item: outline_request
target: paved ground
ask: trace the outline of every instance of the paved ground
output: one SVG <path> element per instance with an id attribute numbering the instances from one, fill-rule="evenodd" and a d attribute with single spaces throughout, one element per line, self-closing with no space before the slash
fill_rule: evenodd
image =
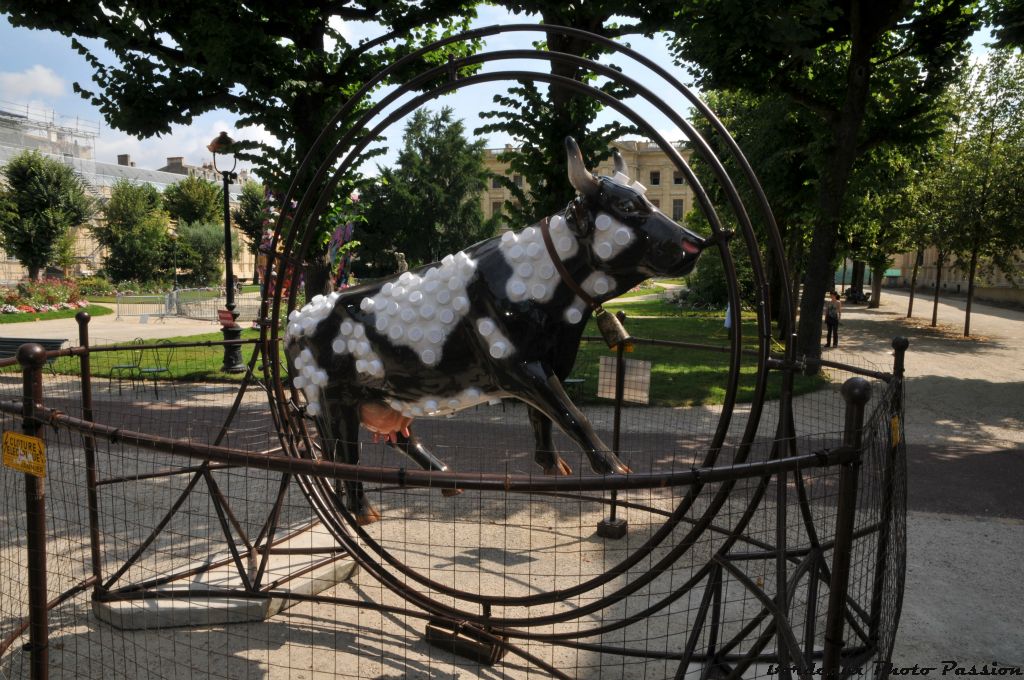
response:
<path id="1" fill-rule="evenodd" d="M 1020 490 L 1024 466 L 1024 312 L 975 304 L 972 316 L 972 339 L 962 338 L 964 299 L 946 299 L 939 304 L 938 328 L 930 328 L 931 300 L 915 300 L 915 319 L 905 320 L 908 294 L 885 291 L 880 309 L 847 308 L 841 328 L 841 350 L 874 357 L 879 364 L 892 363 L 884 348 L 886 339 L 898 334 L 909 337 L 906 429 L 909 446 L 908 584 L 893 663 L 900 666 L 942 666 L 945 659 L 967 664 L 1024 665 L 1024 629 L 1020 624 L 1020 608 L 1024 602 L 1024 584 L 1019 576 L 1024 557 L 1024 497 Z"/>
<path id="2" fill-rule="evenodd" d="M 915 318 L 906 321 L 907 293 L 884 291 L 881 309 L 846 308 L 841 329 L 841 347 L 826 354 L 841 361 L 848 354 L 867 358 L 882 366 L 892 365 L 888 341 L 895 335 L 909 336 L 906 432 L 909 445 L 909 561 L 902 623 L 894 661 L 898 666 L 937 666 L 947 659 L 965 665 L 989 663 L 1024 666 L 1024 631 L 1020 624 L 1020 608 L 1024 602 L 1024 581 L 1019 576 L 1024 559 L 1024 495 L 1020 491 L 1024 465 L 1024 312 L 976 304 L 972 321 L 973 338 L 962 339 L 963 299 L 944 299 L 939 307 L 939 328 L 930 328 L 931 300 L 918 298 Z M 95 340 L 119 341 L 137 337 L 156 338 L 217 331 L 216 324 L 177 319 L 142 324 L 109 316 L 94 318 L 90 333 Z M 78 337 L 73 319 L 4 325 L 0 334 L 9 337 Z"/>
<path id="3" fill-rule="evenodd" d="M 139 318 L 126 318 L 118 320 L 114 314 L 92 317 L 89 325 L 90 341 L 94 344 L 110 343 L 131 340 L 137 337 L 154 339 L 213 332 L 219 330 L 219 325 L 208 321 L 200 321 L 176 317 L 161 319 L 150 317 L 143 324 Z M 11 338 L 57 338 L 74 340 L 73 344 L 77 344 L 78 326 L 74 318 L 43 321 L 30 321 L 0 325 L 0 336 Z M 101 305 L 113 309 L 115 305 Z"/>

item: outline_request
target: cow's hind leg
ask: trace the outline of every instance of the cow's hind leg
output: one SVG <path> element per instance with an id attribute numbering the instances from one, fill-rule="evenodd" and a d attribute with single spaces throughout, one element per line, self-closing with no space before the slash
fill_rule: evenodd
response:
<path id="1" fill-rule="evenodd" d="M 448 471 L 448 466 L 437 458 L 415 435 L 396 432 L 394 441 L 389 442 L 390 446 L 407 457 L 425 470 L 442 471 Z M 442 488 L 442 495 L 453 496 L 461 493 L 460 489 L 453 487 Z"/>
<path id="2" fill-rule="evenodd" d="M 535 462 L 542 467 L 545 475 L 562 476 L 571 475 L 572 469 L 555 451 L 552 438 L 552 421 L 538 409 L 530 406 L 528 410 L 530 422 L 533 428 L 535 441 Z"/>
<path id="3" fill-rule="evenodd" d="M 354 515 L 359 525 L 368 525 L 381 519 L 381 515 L 366 497 L 362 482 L 356 481 L 345 481 L 346 506 Z M 343 440 L 337 444 L 342 448 L 344 462 L 355 465 L 359 463 L 359 420 L 358 411 L 355 407 L 343 406 L 341 415 L 344 425 L 344 433 Z"/>
<path id="4" fill-rule="evenodd" d="M 522 393 L 517 396 L 539 410 L 556 424 L 583 449 L 588 458 L 592 468 L 598 474 L 629 473 L 630 469 L 602 442 L 583 413 L 578 410 L 566 394 L 559 380 L 550 369 L 540 362 L 526 362 L 519 365 L 521 370 L 513 376 L 520 380 Z"/>

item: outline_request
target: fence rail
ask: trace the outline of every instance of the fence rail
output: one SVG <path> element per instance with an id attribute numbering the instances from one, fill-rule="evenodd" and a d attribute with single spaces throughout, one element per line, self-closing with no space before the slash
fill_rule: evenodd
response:
<path id="1" fill-rule="evenodd" d="M 0 677 L 76 677 L 289 676 L 314 669 L 323 677 L 378 677 L 392 669 L 494 678 L 491 666 L 518 656 L 502 670 L 503 677 L 590 677 L 617 668 L 622 677 L 678 677 L 734 668 L 736 677 L 771 679 L 770 663 L 797 669 L 791 676 L 840 678 L 840 669 L 863 668 L 868 678 L 889 658 L 898 615 L 905 553 L 905 455 L 901 427 L 904 342 L 898 346 L 893 374 L 870 371 L 879 391 L 861 377 L 846 379 L 841 393 L 829 391 L 831 422 L 818 434 L 732 446 L 713 464 L 694 464 L 664 444 L 686 417 L 680 410 L 618 409 L 632 475 L 545 477 L 524 474 L 514 447 L 525 446 L 508 427 L 525 413 L 495 408 L 463 421 L 442 419 L 417 431 L 424 440 L 442 441 L 455 473 L 384 467 L 370 442 L 362 465 L 297 455 L 276 436 L 265 395 L 215 385 L 180 383 L 172 402 L 134 393 L 129 401 L 117 398 L 107 372 L 124 359 L 125 348 L 88 347 L 88 315 L 81 315 L 80 347 L 55 352 L 21 349 L 21 372 L 0 364 L 0 422 L 47 440 L 47 478 L 37 481 L 0 468 L 0 580 Z M 370 532 L 356 526 L 336 493 L 346 482 L 365 483 L 386 516 Z M 361 570 L 358 584 L 310 594 L 294 578 L 333 579 L 345 565 Z M 208 617 L 239 602 L 268 613 L 222 630 Z M 219 342 L 175 346 L 197 368 L 207 354 L 220 355 Z M 599 528 L 617 510 L 629 523 L 629 532 L 612 539 Z M 471 663 L 432 651 L 430 644 L 478 659 Z M 39 370 L 48 357 L 64 363 L 55 376 Z M 497 431 L 510 451 L 503 458 L 492 440 Z M 282 606 L 296 606 L 296 616 L 274 617 Z M 412 632 L 427 620 L 425 639 Z"/>

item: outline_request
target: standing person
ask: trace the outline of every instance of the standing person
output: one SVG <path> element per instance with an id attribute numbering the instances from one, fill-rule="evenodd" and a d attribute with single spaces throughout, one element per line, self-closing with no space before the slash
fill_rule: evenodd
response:
<path id="1" fill-rule="evenodd" d="M 840 321 L 842 309 L 842 304 L 838 293 L 833 290 L 830 293 L 830 300 L 826 303 L 824 312 L 827 331 L 827 338 L 825 346 L 838 347 L 838 326 Z"/>

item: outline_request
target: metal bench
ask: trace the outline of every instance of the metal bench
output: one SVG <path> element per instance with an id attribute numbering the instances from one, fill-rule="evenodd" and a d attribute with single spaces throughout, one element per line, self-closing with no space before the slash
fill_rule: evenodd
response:
<path id="1" fill-rule="evenodd" d="M 4 338 L 0 337 L 0 359 L 5 359 L 11 357 L 15 357 L 19 348 L 24 344 L 35 343 L 40 345 L 47 351 L 52 351 L 61 349 L 68 340 L 64 339 L 21 338 Z M 51 371 L 53 370 L 53 362 L 56 358 L 48 358 L 48 365 Z"/>

